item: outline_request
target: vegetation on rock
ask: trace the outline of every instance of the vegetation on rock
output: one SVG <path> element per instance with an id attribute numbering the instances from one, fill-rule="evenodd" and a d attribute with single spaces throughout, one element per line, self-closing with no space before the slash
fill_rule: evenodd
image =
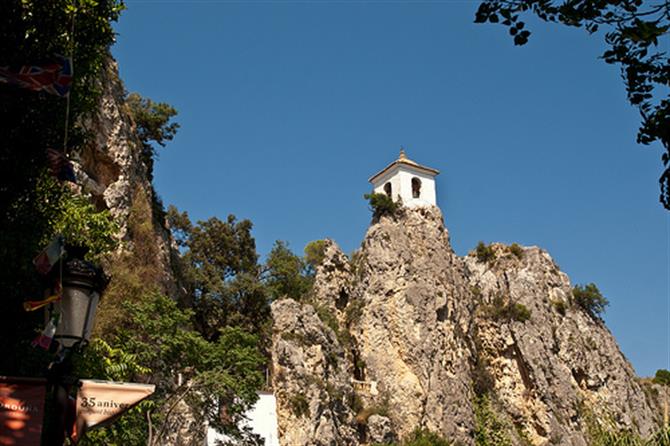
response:
<path id="1" fill-rule="evenodd" d="M 665 369 L 660 369 L 658 370 L 657 370 L 653 379 L 654 383 L 663 385 L 670 386 L 670 371 L 669 371 Z"/>
<path id="2" fill-rule="evenodd" d="M 507 248 L 509 252 L 519 259 L 523 258 L 524 251 L 522 247 L 516 243 L 513 243 Z"/>
<path id="3" fill-rule="evenodd" d="M 385 444 L 384 446 L 457 446 L 458 444 L 447 440 L 435 433 L 425 429 L 420 429 L 418 428 L 404 440 L 400 443 Z M 382 444 L 377 444 L 373 446 L 382 446 Z"/>
<path id="4" fill-rule="evenodd" d="M 324 240 L 316 240 L 310 242 L 305 246 L 304 251 L 304 260 L 308 266 L 311 274 L 315 273 L 317 267 L 323 263 L 325 257 L 326 241 Z"/>
<path id="5" fill-rule="evenodd" d="M 312 287 L 314 270 L 307 261 L 294 254 L 288 247 L 287 242 L 277 241 L 268 255 L 266 266 L 265 281 L 272 299 L 291 298 L 298 300 L 304 298 Z M 315 251 L 309 255 L 316 255 Z M 311 261 L 317 261 L 313 257 Z"/>
<path id="6" fill-rule="evenodd" d="M 496 257 L 496 253 L 491 245 L 486 245 L 484 242 L 480 241 L 477 245 L 475 250 L 475 254 L 479 262 L 486 263 L 491 263 L 495 261 Z"/>
<path id="7" fill-rule="evenodd" d="M 502 297 L 499 296 L 494 298 L 492 302 L 482 307 L 484 314 L 492 319 L 499 321 L 513 321 L 524 322 L 531 318 L 531 312 L 525 305 L 508 301 Z"/>
<path id="8" fill-rule="evenodd" d="M 383 216 L 391 216 L 395 214 L 398 209 L 403 205 L 399 202 L 394 202 L 392 198 L 383 193 L 372 193 L 364 195 L 364 198 L 369 201 L 370 208 L 373 213 L 373 217 L 378 219 Z"/>
<path id="9" fill-rule="evenodd" d="M 590 283 L 585 285 L 577 285 L 573 288 L 572 293 L 576 304 L 586 312 L 590 316 L 594 319 L 600 319 L 605 310 L 606 306 L 610 304 L 608 301 L 601 293 L 595 284 Z"/>
<path id="10" fill-rule="evenodd" d="M 177 109 L 166 103 L 157 103 L 136 93 L 132 93 L 125 99 L 137 127 L 137 134 L 142 144 L 142 159 L 146 167 L 150 182 L 153 177 L 153 170 L 154 160 L 156 156 L 156 150 L 152 142 L 165 148 L 166 142 L 174 138 L 179 127 L 178 123 L 169 121 L 177 114 Z"/>

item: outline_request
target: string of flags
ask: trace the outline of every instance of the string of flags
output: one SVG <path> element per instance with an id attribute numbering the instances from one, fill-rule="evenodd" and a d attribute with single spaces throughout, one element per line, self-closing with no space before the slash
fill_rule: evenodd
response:
<path id="1" fill-rule="evenodd" d="M 0 66 L 0 81 L 11 85 L 15 85 L 22 88 L 34 91 L 44 91 L 48 93 L 62 97 L 68 97 L 73 79 L 72 64 L 72 60 L 60 55 L 56 55 L 53 60 L 43 64 L 37 65 L 28 65 L 22 66 L 17 69 L 13 69 L 9 66 Z"/>
<path id="2" fill-rule="evenodd" d="M 64 246 L 64 240 L 63 236 L 59 234 L 53 238 L 47 246 L 33 259 L 33 263 L 38 273 L 44 276 L 48 275 L 56 264 L 63 258 L 66 253 Z M 60 321 L 60 316 L 57 312 L 51 311 L 50 318 L 42 332 L 33 340 L 31 346 L 38 347 L 48 350 L 51 346 L 58 324 Z M 25 311 L 34 311 L 60 301 L 62 297 L 62 270 L 55 284 L 53 294 L 45 299 L 26 301 L 23 305 Z"/>

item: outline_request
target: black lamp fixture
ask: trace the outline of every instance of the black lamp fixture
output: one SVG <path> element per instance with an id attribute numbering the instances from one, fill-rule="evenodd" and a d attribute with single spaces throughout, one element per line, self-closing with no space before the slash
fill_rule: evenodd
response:
<path id="1" fill-rule="evenodd" d="M 60 304 L 61 316 L 54 338 L 65 348 L 82 347 L 87 344 L 90 338 L 95 319 L 96 310 L 102 294 L 108 282 L 108 278 L 104 274 L 102 269 L 87 261 L 75 257 L 66 261 L 63 266 L 62 283 L 62 296 Z"/>

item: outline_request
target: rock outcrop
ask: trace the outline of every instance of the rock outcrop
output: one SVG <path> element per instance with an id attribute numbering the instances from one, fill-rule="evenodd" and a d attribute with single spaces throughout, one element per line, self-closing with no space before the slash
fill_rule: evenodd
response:
<path id="1" fill-rule="evenodd" d="M 454 254 L 438 208 L 401 209 L 396 215 L 383 217 L 371 225 L 360 248 L 350 261 L 332 241 L 327 241 L 324 262 L 318 267 L 313 292 L 301 302 L 282 300 L 273 303 L 273 383 L 278 403 L 280 434 L 284 445 L 339 445 L 368 444 L 405 438 L 417 428 L 429 430 L 466 445 L 473 445 L 476 432 L 480 434 L 494 424 L 513 445 L 587 445 L 594 426 L 615 430 L 627 430 L 646 436 L 660 426 L 658 405 L 644 393 L 631 367 L 602 321 L 592 317 L 573 302 L 571 284 L 547 253 L 538 248 L 492 246 L 495 257 L 485 261 L 472 254 L 462 258 Z M 483 412 L 496 419 L 496 423 L 486 423 Z"/>
<path id="2" fill-rule="evenodd" d="M 72 154 L 74 169 L 80 191 L 89 195 L 98 208 L 108 210 L 119 226 L 119 237 L 124 243 L 119 246 L 121 251 L 132 250 L 135 241 L 129 231 L 133 206 L 140 201 L 145 201 L 148 209 L 147 224 L 152 229 L 151 244 L 156 257 L 150 261 L 160 272 L 156 279 L 162 291 L 176 298 L 181 293 L 174 277 L 174 259 L 177 252 L 170 234 L 164 226 L 161 215 L 156 215 L 157 209 L 161 208 L 152 186 L 148 169 L 141 157 L 142 144 L 137 135 L 136 127 L 125 101 L 126 91 L 119 77 L 116 63 L 110 56 L 101 71 L 99 82 L 101 92 L 97 108 L 87 116 L 82 125 L 87 134 L 91 135 L 90 141 L 77 152 Z"/>

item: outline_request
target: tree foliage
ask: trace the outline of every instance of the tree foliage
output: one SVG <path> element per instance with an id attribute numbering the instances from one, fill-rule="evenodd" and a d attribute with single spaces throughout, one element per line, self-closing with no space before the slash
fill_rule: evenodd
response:
<path id="1" fill-rule="evenodd" d="M 126 101 L 137 127 L 136 131 L 139 138 L 142 143 L 142 157 L 148 171 L 150 179 L 152 178 L 154 159 L 156 155 L 156 150 L 152 143 L 165 147 L 166 143 L 174 138 L 179 127 L 179 123 L 171 122 L 172 118 L 177 115 L 177 110 L 169 104 L 161 102 L 157 103 L 148 98 L 144 98 L 137 93 L 132 93 L 127 96 Z"/>
<path id="2" fill-rule="evenodd" d="M 370 208 L 373 213 L 373 218 L 379 218 L 386 215 L 392 216 L 403 205 L 399 202 L 394 202 L 392 198 L 383 193 L 371 193 L 369 194 L 364 194 L 364 198 L 369 201 Z"/>
<path id="3" fill-rule="evenodd" d="M 604 38 L 608 48 L 601 56 L 606 63 L 619 66 L 626 89 L 629 103 L 637 108 L 642 116 L 637 138 L 638 143 L 647 145 L 657 141 L 666 149 L 661 158 L 665 168 L 659 180 L 661 188 L 660 202 L 670 211 L 670 100 L 667 89 L 670 85 L 670 60 L 659 44 L 659 39 L 667 35 L 670 25 L 670 0 L 644 2 L 639 0 L 486 0 L 481 3 L 476 13 L 475 23 L 500 23 L 507 26 L 516 46 L 526 44 L 531 33 L 520 18 L 524 15 L 532 13 L 543 21 L 584 28 L 592 35 L 605 29 Z"/>
<path id="4" fill-rule="evenodd" d="M 608 300 L 603 296 L 595 284 L 591 283 L 584 285 L 577 285 L 573 288 L 572 293 L 575 300 L 575 303 L 594 319 L 599 319 L 605 311 L 605 309 L 609 304 Z"/>
<path id="5" fill-rule="evenodd" d="M 324 240 L 317 240 L 309 242 L 305 247 L 304 250 L 304 260 L 310 270 L 310 273 L 315 273 L 317 267 L 323 262 L 325 257 L 326 241 Z"/>
<path id="6" fill-rule="evenodd" d="M 0 182 L 0 257 L 8 260 L 0 271 L 0 286 L 4 291 L 3 310 L 0 315 L 0 350 L 4 359 L 0 360 L 0 374 L 34 376 L 42 374 L 49 357 L 29 346 L 44 317 L 38 312 L 25 314 L 21 306 L 25 299 L 42 297 L 43 286 L 35 272 L 31 261 L 56 229 L 56 224 L 72 228 L 77 221 L 88 231 L 87 240 L 92 241 L 91 235 L 105 231 L 105 216 L 77 200 L 72 200 L 60 186 L 45 183 L 44 178 L 47 166 L 46 148 L 63 148 L 65 128 L 66 99 L 43 92 L 35 92 L 0 82 Z M 118 18 L 124 4 L 118 0 L 67 0 L 39 1 L 7 0 L 0 2 L 0 65 L 16 69 L 24 65 L 40 64 L 52 60 L 55 54 L 74 56 L 75 77 L 70 96 L 69 137 L 68 150 L 73 151 L 85 143 L 87 135 L 81 126 L 83 116 L 92 110 L 100 94 L 97 79 L 114 38 L 112 23 Z M 77 211 L 76 222 L 62 214 L 68 209 Z M 92 247 L 94 251 L 105 250 L 103 237 Z M 82 219 L 86 215 L 96 217 L 93 225 Z M 71 25 L 73 17 L 77 21 L 73 34 Z M 70 236 L 80 235 L 74 230 Z"/>
<path id="7" fill-rule="evenodd" d="M 670 386 L 670 371 L 669 371 L 665 369 L 660 369 L 656 371 L 655 376 L 653 379 L 653 382 L 659 384 Z"/>
<path id="8" fill-rule="evenodd" d="M 229 215 L 226 221 L 222 221 L 215 217 L 192 224 L 186 212 L 180 212 L 172 205 L 168 210 L 168 222 L 183 251 L 181 268 L 184 282 L 187 288 L 189 305 L 193 306 L 196 326 L 208 340 L 218 338 L 219 328 L 225 326 L 238 326 L 250 332 L 258 332 L 263 330 L 269 317 L 269 302 L 266 289 L 261 281 L 261 272 L 255 247 L 255 241 L 251 234 L 252 224 L 249 220 L 238 221 L 235 216 Z"/>
<path id="9" fill-rule="evenodd" d="M 288 247 L 288 243 L 280 241 L 276 241 L 274 246 L 268 256 L 266 263 L 266 267 L 265 282 L 273 300 L 289 297 L 295 299 L 302 299 L 310 290 L 313 283 L 312 273 L 308 263 L 300 257 L 294 254 Z"/>
<path id="10" fill-rule="evenodd" d="M 96 340 L 79 365 L 78 375 L 105 379 L 155 383 L 156 391 L 150 400 L 125 415 L 114 424 L 89 434 L 87 444 L 97 445 L 120 444 L 143 444 L 147 442 L 146 411 L 150 412 L 156 434 L 152 444 L 163 444 L 166 435 L 171 434 L 169 426 L 174 423 L 175 409 L 180 401 L 186 403 L 192 411 L 204 417 L 210 425 L 224 432 L 241 443 L 250 434 L 239 426 L 243 415 L 257 399 L 257 392 L 264 383 L 262 368 L 265 361 L 258 344 L 258 338 L 236 327 L 223 327 L 216 341 L 210 343 L 192 328 L 192 311 L 180 309 L 173 300 L 156 293 L 139 303 L 127 302 L 123 305 L 130 317 L 126 324 L 116 329 L 108 342 Z M 223 409 L 227 417 L 220 417 Z"/>

